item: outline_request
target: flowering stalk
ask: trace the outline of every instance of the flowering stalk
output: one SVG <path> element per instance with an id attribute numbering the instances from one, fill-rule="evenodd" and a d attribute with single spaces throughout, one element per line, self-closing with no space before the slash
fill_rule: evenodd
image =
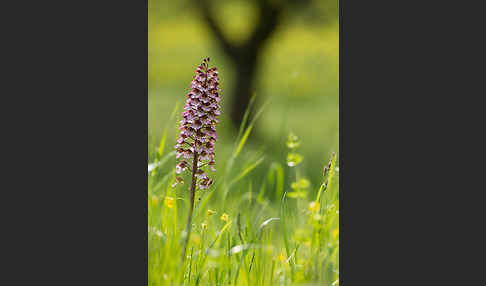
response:
<path id="1" fill-rule="evenodd" d="M 214 181 L 208 177 L 203 169 L 204 166 L 209 166 L 213 172 L 215 171 L 214 150 L 215 143 L 217 139 L 216 126 L 220 112 L 219 79 L 216 67 L 209 68 L 209 58 L 206 58 L 201 65 L 197 67 L 195 76 L 191 84 L 191 91 L 188 93 L 186 102 L 180 123 L 180 135 L 175 146 L 177 150 L 176 158 L 181 160 L 176 167 L 176 172 L 178 175 L 189 168 L 191 172 L 190 201 L 189 211 L 185 234 L 186 234 L 185 241 L 183 245 L 182 261 L 184 261 L 185 254 L 190 235 L 196 188 L 203 189 L 208 189 Z M 173 186 L 183 182 L 183 178 L 177 175 L 176 180 Z M 185 159 L 192 159 L 192 165 Z"/>

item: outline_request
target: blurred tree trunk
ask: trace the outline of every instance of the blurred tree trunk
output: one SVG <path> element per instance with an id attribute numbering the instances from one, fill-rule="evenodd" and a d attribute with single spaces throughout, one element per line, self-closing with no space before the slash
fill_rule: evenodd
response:
<path id="1" fill-rule="evenodd" d="M 245 42 L 238 44 L 233 43 L 224 35 L 220 26 L 216 21 L 214 15 L 212 14 L 209 1 L 205 0 L 194 0 L 194 3 L 200 11 L 205 22 L 206 22 L 222 50 L 228 57 L 232 63 L 235 69 L 235 75 L 234 84 L 232 88 L 232 104 L 230 114 L 232 121 L 236 128 L 239 128 L 253 92 L 255 85 L 257 69 L 260 56 L 267 41 L 275 31 L 280 23 L 283 7 L 280 1 L 263 0 L 254 2 L 258 7 L 258 12 L 257 25 Z M 250 109 L 250 120 L 253 113 Z"/>
<path id="2" fill-rule="evenodd" d="M 235 79 L 233 87 L 233 102 L 231 108 L 230 114 L 232 121 L 236 128 L 237 128 L 241 125 L 244 114 L 249 105 L 250 100 L 254 90 L 255 82 L 255 78 L 257 63 L 256 57 L 245 59 L 246 58 L 237 59 L 238 62 L 234 64 L 236 68 Z M 250 111 L 250 118 L 254 113 Z"/>

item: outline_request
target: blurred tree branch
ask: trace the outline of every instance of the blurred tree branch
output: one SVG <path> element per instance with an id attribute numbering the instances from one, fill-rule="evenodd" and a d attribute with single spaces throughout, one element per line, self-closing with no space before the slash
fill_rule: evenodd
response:
<path id="1" fill-rule="evenodd" d="M 257 7 L 258 13 L 257 22 L 256 26 L 245 41 L 239 44 L 233 43 L 225 36 L 221 27 L 211 9 L 212 1 L 204 0 L 193 0 L 193 2 L 201 13 L 203 19 L 206 23 L 217 41 L 222 50 L 228 57 L 235 68 L 236 76 L 232 92 L 233 100 L 230 113 L 231 119 L 237 129 L 241 123 L 246 109 L 247 109 L 253 91 L 255 80 L 255 76 L 261 53 L 265 44 L 275 32 L 283 19 L 284 11 L 290 7 L 290 4 L 306 5 L 311 1 L 307 0 L 280 0 L 253 0 L 252 2 Z"/>
<path id="2" fill-rule="evenodd" d="M 237 56 L 237 47 L 228 40 L 225 36 L 221 28 L 214 18 L 214 16 L 210 10 L 210 3 L 206 0 L 194 0 L 194 3 L 196 3 L 202 13 L 203 18 L 218 41 L 222 49 L 228 56 L 233 57 Z"/>

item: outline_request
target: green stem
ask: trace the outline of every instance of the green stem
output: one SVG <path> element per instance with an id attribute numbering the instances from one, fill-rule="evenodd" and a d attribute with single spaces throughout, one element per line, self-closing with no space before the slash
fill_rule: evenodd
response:
<path id="1" fill-rule="evenodd" d="M 184 262 L 186 249 L 189 241 L 191 229 L 191 225 L 193 213 L 195 197 L 196 189 L 196 173 L 198 168 L 197 164 L 198 160 L 198 153 L 194 152 L 193 164 L 192 169 L 192 181 L 190 191 L 190 202 L 188 218 L 185 232 L 186 234 L 185 240 L 183 246 L 183 250 L 181 259 L 181 263 Z"/>

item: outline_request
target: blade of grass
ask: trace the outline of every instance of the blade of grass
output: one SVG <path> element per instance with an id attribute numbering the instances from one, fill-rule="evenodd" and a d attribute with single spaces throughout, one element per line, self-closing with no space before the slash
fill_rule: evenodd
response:
<path id="1" fill-rule="evenodd" d="M 238 144 L 231 158 L 230 159 L 231 164 L 227 164 L 230 166 L 228 167 L 232 167 L 232 163 L 237 157 L 243 148 L 254 125 L 255 125 L 256 121 L 260 116 L 265 108 L 269 103 L 269 101 L 267 101 L 258 111 L 246 129 L 244 134 L 242 138 L 240 139 Z"/>
<path id="2" fill-rule="evenodd" d="M 328 178 L 322 183 L 317 195 L 315 202 L 319 202 L 321 194 L 325 186 L 326 185 L 329 185 L 332 181 L 333 176 L 334 178 L 334 171 L 335 167 L 336 157 L 334 154 L 332 159 L 330 167 L 329 174 Z M 326 181 L 329 182 L 326 184 Z"/>
<path id="3" fill-rule="evenodd" d="M 249 113 L 252 107 L 256 97 L 256 93 L 254 93 L 249 102 L 247 109 L 246 109 L 243 117 L 242 122 L 240 125 L 238 134 L 237 139 L 235 142 L 236 145 L 236 141 L 237 143 L 245 127 L 246 123 L 248 119 Z"/>
<path id="4" fill-rule="evenodd" d="M 167 129 L 164 128 L 164 129 L 161 141 L 159 145 L 158 151 L 157 154 L 157 158 L 159 161 L 162 156 L 164 151 L 165 145 L 167 134 Z"/>
<path id="5" fill-rule="evenodd" d="M 281 201 L 280 214 L 282 224 L 283 234 L 284 243 L 286 251 L 287 257 L 290 257 L 291 253 L 290 252 L 288 237 L 287 230 L 287 214 L 285 204 L 285 199 L 287 194 L 286 190 L 282 197 Z M 290 261 L 289 263 L 291 270 L 291 279 L 293 282 L 294 278 L 294 266 Z"/>
<path id="6" fill-rule="evenodd" d="M 229 185 L 231 186 L 245 177 L 249 173 L 264 161 L 264 157 L 259 158 L 257 161 L 250 165 L 246 168 L 232 181 L 231 181 Z"/>

